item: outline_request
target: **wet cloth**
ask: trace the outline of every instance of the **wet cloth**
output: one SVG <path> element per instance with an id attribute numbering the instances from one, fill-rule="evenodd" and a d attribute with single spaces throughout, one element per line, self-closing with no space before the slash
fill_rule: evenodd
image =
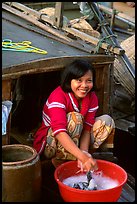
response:
<path id="1" fill-rule="evenodd" d="M 7 124 L 10 112 L 11 112 L 12 106 L 12 102 L 7 100 L 5 101 L 3 101 L 2 104 L 2 135 L 6 135 L 7 131 Z"/>
<path id="2" fill-rule="evenodd" d="M 93 146 L 95 149 L 99 148 L 101 144 L 106 143 L 106 146 L 111 148 L 113 147 L 113 143 L 115 128 L 114 120 L 108 115 L 103 115 L 99 117 L 96 117 L 95 122 L 93 125 L 93 128 L 91 128 L 91 142 Z M 46 157 L 47 158 L 51 158 L 55 157 L 56 159 L 67 160 L 76 160 L 76 159 L 73 155 L 66 151 L 60 143 L 61 142 L 58 142 L 54 136 L 52 131 L 51 128 L 50 128 L 48 132 L 46 146 L 44 150 L 44 154 Z M 74 112 L 72 112 L 67 114 L 67 123 L 68 121 L 67 131 L 69 135 L 77 146 L 79 146 L 79 140 L 83 127 L 83 117 L 80 113 Z"/>

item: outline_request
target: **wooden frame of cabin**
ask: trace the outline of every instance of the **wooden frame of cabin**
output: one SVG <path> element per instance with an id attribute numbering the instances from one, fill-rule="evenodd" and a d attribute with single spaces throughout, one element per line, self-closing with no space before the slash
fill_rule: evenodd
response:
<path id="1" fill-rule="evenodd" d="M 66 57 L 52 58 L 42 60 L 34 61 L 30 63 L 27 63 L 10 67 L 7 67 L 7 68 L 3 70 L 2 79 L 2 100 L 11 100 L 12 102 L 12 94 L 14 91 L 12 88 L 12 81 L 16 79 L 18 79 L 23 76 L 27 76 L 26 77 L 41 73 L 46 74 L 57 71 L 57 72 L 62 70 L 66 65 L 75 59 L 82 58 L 89 60 L 92 63 L 95 68 L 96 72 L 96 84 L 97 90 L 96 92 L 99 99 L 99 108 L 98 115 L 106 113 L 111 114 L 112 112 L 112 107 L 111 102 L 112 104 L 113 86 L 113 65 L 114 59 L 112 56 L 100 55 L 92 55 L 88 56 L 77 56 L 69 57 L 71 56 Z M 11 130 L 12 128 L 9 124 L 12 116 L 12 112 L 9 118 L 6 142 L 8 145 L 10 142 L 10 135 L 12 135 L 19 142 L 25 144 L 29 144 L 26 139 L 25 136 L 19 136 L 19 132 L 17 135 L 14 131 L 13 135 Z M 53 81 L 53 79 L 50 80 Z"/>
<path id="2" fill-rule="evenodd" d="M 52 76 L 48 74 L 61 72 L 66 65 L 75 59 L 84 58 L 88 60 L 92 63 L 96 70 L 96 81 L 97 93 L 99 100 L 99 108 L 98 115 L 107 113 L 111 115 L 112 111 L 113 82 L 113 77 L 114 55 L 98 54 L 93 54 L 94 46 L 85 44 L 86 39 L 84 33 L 81 33 L 85 40 L 75 39 L 74 40 L 65 35 L 64 31 L 58 29 L 54 29 L 42 23 L 37 19 L 31 17 L 23 12 L 24 10 L 31 14 L 34 14 L 38 17 L 40 13 L 27 8 L 20 4 L 14 2 L 10 5 L 3 4 L 2 20 L 3 24 L 2 35 L 3 33 L 3 39 L 10 39 L 14 42 L 20 42 L 26 40 L 31 41 L 34 46 L 40 48 L 44 50 L 46 49 L 48 53 L 47 55 L 41 55 L 36 53 L 14 52 L 7 50 L 8 51 L 3 51 L 2 56 L 3 65 L 2 66 L 2 100 L 11 100 L 14 106 L 13 95 L 15 87 L 14 84 L 17 79 L 21 79 L 22 77 L 26 77 L 44 75 Z M 4 143 L 10 144 L 10 136 L 14 137 L 17 141 L 23 144 L 32 145 L 27 140 L 28 135 L 15 132 L 13 133 L 11 122 L 12 118 L 12 110 L 7 124 L 7 132 L 6 137 Z M 59 27 L 60 23 L 62 7 L 61 5 L 56 4 L 56 11 L 59 6 L 59 12 L 55 12 L 57 27 Z M 58 79 L 51 77 L 51 84 L 54 89 L 53 84 Z M 50 91 L 50 84 L 48 84 L 48 88 Z M 88 38 L 92 38 L 89 35 Z M 53 23 L 55 24 L 55 20 Z M 27 112 L 26 115 L 27 118 Z"/>

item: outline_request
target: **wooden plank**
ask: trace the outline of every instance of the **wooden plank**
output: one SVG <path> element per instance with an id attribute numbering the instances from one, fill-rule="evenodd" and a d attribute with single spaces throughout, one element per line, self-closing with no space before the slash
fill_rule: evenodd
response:
<path id="1" fill-rule="evenodd" d="M 128 173 L 128 181 L 127 182 L 130 187 L 135 190 L 135 179 L 132 175 Z"/>
<path id="2" fill-rule="evenodd" d="M 9 100 L 11 100 L 12 93 L 11 92 L 11 80 L 9 79 L 5 80 L 3 80 L 2 83 L 2 101 Z"/>
<path id="3" fill-rule="evenodd" d="M 121 195 L 118 201 L 119 202 L 134 202 L 135 200 L 135 191 L 126 183 L 123 187 Z"/>
<path id="4" fill-rule="evenodd" d="M 33 146 L 33 140 L 31 140 L 30 135 L 32 133 L 24 133 L 22 134 L 18 131 L 12 129 L 12 131 L 10 133 L 10 141 L 11 139 L 11 142 L 13 137 L 15 141 L 21 144 L 28 145 L 29 146 Z"/>
<path id="5" fill-rule="evenodd" d="M 129 17 L 134 18 L 135 21 L 135 5 L 134 7 L 130 7 L 128 4 L 128 2 L 113 2 L 113 7 L 121 13 L 123 14 L 123 13 L 128 15 Z"/>
<path id="6" fill-rule="evenodd" d="M 56 32 L 51 28 L 47 26 L 44 23 L 44 25 L 35 19 L 34 19 L 31 17 L 27 16 L 24 14 L 8 6 L 3 4 L 3 6 L 2 7 L 10 12 L 14 13 L 14 14 L 19 16 L 29 21 L 50 33 L 54 34 L 54 35 L 59 37 L 65 39 L 70 42 L 72 40 L 66 37 L 57 30 L 56 31 L 58 32 Z M 62 30 L 67 32 L 77 37 L 78 37 L 83 40 L 91 43 L 96 46 L 99 44 L 100 40 L 94 37 L 82 32 L 78 30 L 73 28 L 69 28 L 65 25 L 63 25 Z M 103 42 L 101 44 L 100 42 L 100 47 L 106 50 L 108 50 L 113 53 L 120 55 L 124 53 L 125 52 L 124 50 L 120 48 L 115 46 L 115 47 L 110 45 L 110 44 Z M 41 19 L 47 21 L 47 17 L 45 20 L 42 16 Z M 51 21 L 50 23 L 53 25 L 55 24 Z M 12 4 L 15 6 L 17 6 L 17 2 L 16 4 Z M 25 7 L 24 5 L 23 7 Z M 19 6 L 20 8 L 20 5 Z"/>
<path id="7" fill-rule="evenodd" d="M 116 19 L 123 21 L 132 26 L 135 28 L 135 19 L 126 14 L 120 12 L 116 10 L 117 14 L 115 16 Z M 108 14 L 113 15 L 113 9 L 112 9 L 100 4 L 98 4 L 98 6 L 100 9 L 101 10 L 107 13 Z"/>
<path id="8" fill-rule="evenodd" d="M 63 25 L 63 13 L 64 5 L 63 7 L 64 3 L 62 2 L 56 2 L 55 9 L 54 19 L 53 26 L 54 24 L 57 28 L 61 28 Z"/>
<path id="9" fill-rule="evenodd" d="M 67 37 L 58 30 L 54 30 L 54 29 L 40 22 L 31 16 L 29 16 L 21 12 L 16 9 L 13 8 L 9 6 L 4 4 L 3 2 L 2 4 L 2 8 L 14 14 L 15 15 L 16 15 L 30 22 L 46 31 L 58 37 L 70 42 L 72 41 L 71 39 Z"/>
<path id="10" fill-rule="evenodd" d="M 103 42 L 102 43 L 99 39 L 82 32 L 74 28 L 70 28 L 66 26 L 63 26 L 62 30 L 63 30 L 74 35 L 75 36 L 76 36 L 83 40 L 91 43 L 96 46 L 98 46 L 100 42 L 100 47 L 103 49 L 108 50 L 113 53 L 120 55 L 122 55 L 125 51 L 122 49 L 116 46 L 115 47 L 107 43 Z"/>
<path id="11" fill-rule="evenodd" d="M 114 68 L 113 64 L 109 64 L 111 65 L 107 68 L 104 67 L 104 81 L 106 81 L 106 83 L 103 82 L 104 90 L 103 95 L 102 93 L 103 101 L 103 106 L 102 104 L 103 109 L 103 113 L 106 113 L 109 109 L 109 113 L 112 114 L 113 110 L 113 108 L 111 104 L 114 104 L 112 103 L 113 95 L 113 76 Z M 107 66 L 106 64 L 105 66 Z"/>
<path id="12" fill-rule="evenodd" d="M 78 49 L 82 51 L 88 52 L 89 53 L 94 52 L 94 47 L 91 46 L 85 43 L 83 42 L 85 41 L 79 40 L 75 40 L 74 42 L 74 39 L 72 43 L 72 41 L 70 42 L 67 41 L 54 35 L 44 31 L 39 31 L 38 29 L 31 26 L 30 25 L 17 22 L 16 22 L 11 19 L 6 18 L 2 16 L 2 20 L 3 19 L 10 22 L 14 23 L 14 25 L 16 24 L 22 27 L 27 29 L 28 30 L 32 31 L 41 35 L 44 36 L 48 37 L 55 40 L 63 43 L 70 46 Z"/>
<path id="13" fill-rule="evenodd" d="M 27 15 L 33 16 L 39 20 L 39 19 L 44 20 L 44 21 L 49 23 L 53 25 L 53 20 L 51 20 L 48 16 L 44 15 L 41 15 L 41 13 L 33 9 L 31 9 L 31 8 L 24 5 L 20 3 L 14 2 L 3 2 L 6 4 L 10 6 L 10 8 L 13 7 L 17 9 L 23 13 Z"/>
<path id="14" fill-rule="evenodd" d="M 65 56 L 60 57 L 56 57 L 50 58 L 45 59 L 37 60 L 23 64 L 19 65 L 12 66 L 3 70 L 2 77 L 2 79 L 11 79 L 17 78 L 20 76 L 30 74 L 38 73 L 55 71 L 63 69 L 66 65 L 75 59 L 84 58 L 88 60 L 93 62 L 93 64 L 113 64 L 114 56 L 98 55 L 82 55 L 80 56 L 69 56 L 63 57 Z"/>

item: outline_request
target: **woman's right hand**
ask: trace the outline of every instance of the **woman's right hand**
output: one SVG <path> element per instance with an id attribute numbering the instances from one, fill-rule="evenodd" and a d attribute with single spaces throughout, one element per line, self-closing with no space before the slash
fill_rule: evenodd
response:
<path id="1" fill-rule="evenodd" d="M 97 170 L 98 169 L 96 160 L 94 159 L 93 159 L 92 155 L 85 151 L 81 151 L 84 153 L 83 157 L 83 161 L 78 160 L 78 166 L 80 169 L 80 171 L 87 171 L 85 172 L 90 171 Z"/>

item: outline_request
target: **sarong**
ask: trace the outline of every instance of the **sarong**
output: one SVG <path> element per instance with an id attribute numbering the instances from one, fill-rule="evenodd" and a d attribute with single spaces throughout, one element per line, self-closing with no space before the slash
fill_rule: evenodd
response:
<path id="1" fill-rule="evenodd" d="M 115 125 L 114 121 L 111 116 L 107 115 L 101 115 L 103 116 L 96 117 L 95 122 L 93 125 L 93 127 L 91 129 L 91 143 L 94 149 L 95 149 L 99 148 L 102 144 L 104 145 L 108 148 L 113 148 L 114 146 L 113 142 L 114 142 Z M 48 132 L 46 144 L 44 151 L 44 155 L 49 159 L 54 157 L 55 158 L 61 160 L 76 160 L 76 158 L 66 150 L 54 136 L 51 127 Z M 82 132 L 83 126 L 83 117 L 80 113 L 76 112 L 71 112 L 67 114 L 67 132 L 77 146 L 79 146 L 79 142 L 80 136 Z"/>

